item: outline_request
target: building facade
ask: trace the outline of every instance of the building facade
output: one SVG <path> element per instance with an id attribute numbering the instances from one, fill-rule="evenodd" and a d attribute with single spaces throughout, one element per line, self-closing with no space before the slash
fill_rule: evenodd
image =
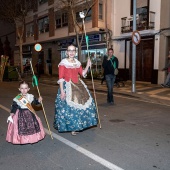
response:
<path id="1" fill-rule="evenodd" d="M 141 40 L 140 44 L 136 46 L 136 81 L 143 81 L 150 82 L 155 84 L 159 84 L 163 82 L 167 73 L 161 71 L 164 66 L 165 66 L 169 50 L 170 50 L 170 0 L 136 0 L 136 28 L 139 32 L 141 36 Z M 125 0 L 127 1 L 119 0 L 113 0 L 113 8 L 114 14 L 112 26 L 113 30 L 113 45 L 115 50 L 115 54 L 119 57 L 121 72 L 122 70 L 122 77 L 124 74 L 124 78 L 130 80 L 132 76 L 132 43 L 131 38 L 133 29 L 133 0 Z"/>
<path id="2" fill-rule="evenodd" d="M 92 59 L 93 63 L 93 72 L 100 76 L 102 71 L 101 65 L 102 63 L 103 57 L 107 52 L 107 47 L 113 47 L 115 56 L 117 56 L 119 60 L 119 76 L 126 80 L 131 80 L 132 64 L 132 40 L 131 42 L 133 19 L 133 0 L 92 0 L 93 5 L 88 14 L 85 20 L 86 33 L 89 37 L 89 50 L 88 50 L 84 39 L 81 46 L 82 50 L 82 55 L 77 57 L 85 65 L 88 51 Z M 73 25 L 73 20 L 70 16 L 68 10 L 65 10 L 58 7 L 58 0 L 38 0 L 33 10 L 29 12 L 26 18 L 25 33 L 23 48 L 24 60 L 27 58 L 31 58 L 34 66 L 39 58 L 42 61 L 45 74 L 58 74 L 58 64 L 65 55 L 66 47 L 70 44 L 76 44 L 76 34 Z M 136 0 L 137 4 L 136 19 L 137 26 L 136 27 L 141 36 L 141 41 L 139 45 L 137 45 L 136 60 L 136 81 L 144 81 L 159 84 L 163 82 L 165 78 L 165 72 L 160 71 L 165 65 L 167 56 L 170 49 L 170 0 Z M 83 2 L 78 0 L 77 3 L 76 11 L 75 15 L 77 22 L 82 23 L 81 19 L 79 16 L 79 12 L 87 10 L 83 5 Z M 37 53 L 34 49 L 34 45 L 39 42 L 42 46 L 42 51 Z M 81 27 L 79 33 L 81 34 Z"/>

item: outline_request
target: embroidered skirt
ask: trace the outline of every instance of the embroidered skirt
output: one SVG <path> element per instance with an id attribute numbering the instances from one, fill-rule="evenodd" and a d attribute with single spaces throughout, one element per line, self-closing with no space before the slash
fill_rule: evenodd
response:
<path id="1" fill-rule="evenodd" d="M 97 125 L 98 122 L 97 115 L 96 107 L 93 99 L 87 87 L 84 82 L 80 79 L 78 83 L 74 84 L 73 82 L 63 82 L 63 87 L 66 94 L 66 98 L 65 100 L 61 100 L 60 95 L 60 88 L 58 89 L 58 93 L 55 102 L 55 111 L 54 124 L 54 128 L 58 130 L 59 132 L 74 131 L 80 131 L 89 127 Z"/>
<path id="2" fill-rule="evenodd" d="M 14 144 L 20 144 L 35 143 L 41 140 L 45 137 L 45 133 L 40 119 L 39 117 L 35 115 L 27 109 L 22 109 L 20 110 L 18 109 L 13 117 L 13 123 L 10 122 L 8 125 L 7 135 L 5 140 Z"/>

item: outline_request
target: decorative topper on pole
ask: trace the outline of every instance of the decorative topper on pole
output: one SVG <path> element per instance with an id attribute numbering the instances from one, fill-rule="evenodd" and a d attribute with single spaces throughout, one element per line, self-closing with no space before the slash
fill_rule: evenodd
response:
<path id="1" fill-rule="evenodd" d="M 89 52 L 89 38 L 86 34 L 85 24 L 84 21 L 85 15 L 83 11 L 81 12 L 79 12 L 80 18 L 82 18 L 83 26 L 83 28 L 85 36 L 87 49 L 88 58 L 90 59 Z M 101 129 L 101 124 L 99 115 L 97 102 L 96 97 L 94 85 L 93 76 L 91 66 L 90 69 L 92 81 L 93 90 L 94 94 L 94 97 L 96 105 L 97 113 L 100 127 Z"/>
<path id="2" fill-rule="evenodd" d="M 89 49 L 88 51 L 89 47 L 89 38 L 86 34 L 85 24 L 84 21 L 85 15 L 83 11 L 81 12 L 79 12 L 80 18 L 82 18 L 83 24 L 83 28 L 85 35 L 86 42 L 87 48 L 88 56 L 90 59 L 89 53 Z"/>
<path id="3" fill-rule="evenodd" d="M 38 80 L 36 76 L 34 74 L 32 77 L 32 84 L 33 88 L 34 86 L 38 86 Z"/>

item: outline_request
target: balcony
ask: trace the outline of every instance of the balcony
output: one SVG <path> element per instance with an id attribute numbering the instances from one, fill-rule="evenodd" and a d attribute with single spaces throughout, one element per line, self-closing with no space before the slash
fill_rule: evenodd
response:
<path id="1" fill-rule="evenodd" d="M 139 31 L 146 30 L 155 29 L 155 12 L 149 11 L 149 17 L 147 12 L 141 13 L 136 15 L 136 29 Z M 121 28 L 121 32 L 122 34 L 125 33 L 132 32 L 133 30 L 133 16 L 129 16 L 131 17 L 125 17 L 121 18 L 122 24 Z"/>

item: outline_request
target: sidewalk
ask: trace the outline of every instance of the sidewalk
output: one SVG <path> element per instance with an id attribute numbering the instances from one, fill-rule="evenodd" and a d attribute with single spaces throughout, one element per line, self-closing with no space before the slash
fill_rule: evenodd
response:
<path id="1" fill-rule="evenodd" d="M 116 95 L 120 95 L 125 97 L 134 98 L 147 101 L 150 102 L 152 102 L 160 104 L 170 105 L 170 88 L 164 88 L 159 85 L 153 84 L 146 82 L 136 82 L 136 91 L 134 94 L 132 91 L 132 82 L 130 81 L 126 81 L 124 87 L 121 86 L 119 87 L 114 86 L 114 94 Z M 58 78 L 59 77 L 44 75 L 42 76 L 41 76 L 39 80 L 39 84 L 45 84 L 49 85 L 58 86 L 57 82 Z M 101 80 L 96 80 L 95 78 L 94 83 L 95 90 L 96 92 L 107 93 L 107 88 L 105 80 L 102 86 L 101 84 Z M 83 80 L 86 84 L 90 90 L 93 90 L 92 81 L 89 79 L 83 79 Z M 28 76 L 23 79 L 31 82 L 32 80 L 31 76 Z"/>

